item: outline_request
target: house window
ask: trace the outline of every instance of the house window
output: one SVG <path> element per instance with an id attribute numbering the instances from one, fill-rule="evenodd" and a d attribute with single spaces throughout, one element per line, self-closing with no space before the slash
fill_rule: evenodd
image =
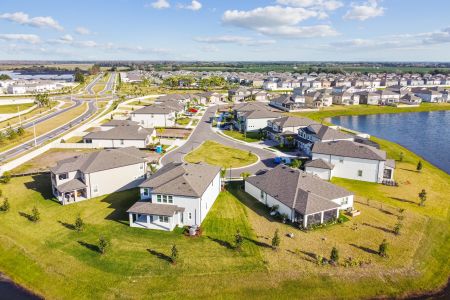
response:
<path id="1" fill-rule="evenodd" d="M 162 197 L 163 201 L 161 202 L 166 203 L 167 203 L 167 195 L 163 195 L 163 199 Z"/>
<path id="2" fill-rule="evenodd" d="M 149 189 L 145 188 L 143 190 L 143 194 L 144 196 L 148 196 L 149 194 Z"/>
<path id="3" fill-rule="evenodd" d="M 168 203 L 173 203 L 173 196 L 169 195 L 168 198 Z"/>
<path id="4" fill-rule="evenodd" d="M 344 159 L 343 158 L 339 158 L 339 162 L 342 163 L 344 163 Z"/>
<path id="5" fill-rule="evenodd" d="M 159 216 L 159 222 L 166 223 L 168 223 L 168 216 Z"/>
<path id="6" fill-rule="evenodd" d="M 93 188 L 93 192 L 96 193 L 98 192 L 98 187 L 96 184 Z"/>
<path id="7" fill-rule="evenodd" d="M 59 180 L 64 180 L 68 178 L 68 174 L 66 173 L 62 173 L 64 174 L 61 174 L 58 176 Z"/>
<path id="8" fill-rule="evenodd" d="M 160 203 L 161 203 L 161 200 L 162 196 L 161 195 L 157 195 L 157 202 Z"/>
<path id="9" fill-rule="evenodd" d="M 122 145 L 124 145 L 124 140 L 122 138 L 120 141 L 121 146 Z"/>
<path id="10" fill-rule="evenodd" d="M 143 170 L 144 167 L 141 163 L 140 168 L 140 170 Z"/>
<path id="11" fill-rule="evenodd" d="M 192 213 L 189 212 L 188 214 L 188 218 L 191 219 L 192 219 Z"/>
<path id="12" fill-rule="evenodd" d="M 260 193 L 260 198 L 263 199 L 264 199 L 265 193 L 265 192 L 261 190 Z"/>
<path id="13" fill-rule="evenodd" d="M 358 176 L 361 177 L 363 176 L 363 171 L 362 170 L 358 170 Z"/>
<path id="14" fill-rule="evenodd" d="M 348 204 L 348 197 L 346 197 L 341 200 L 341 205 L 345 205 Z"/>

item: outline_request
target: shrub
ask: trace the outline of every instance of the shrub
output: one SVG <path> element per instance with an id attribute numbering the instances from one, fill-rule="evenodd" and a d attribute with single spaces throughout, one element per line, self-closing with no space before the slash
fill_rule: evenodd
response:
<path id="1" fill-rule="evenodd" d="M 279 235 L 279 231 L 280 230 L 276 229 L 274 235 L 272 239 L 272 243 L 271 241 L 272 247 L 273 249 L 277 249 L 279 246 L 281 241 Z"/>
<path id="2" fill-rule="evenodd" d="M 422 170 L 423 166 L 421 161 L 419 159 L 419 161 L 416 167 L 416 170 L 420 172 Z"/>
<path id="3" fill-rule="evenodd" d="M 386 240 L 385 238 L 379 246 L 379 250 L 378 253 L 381 257 L 385 257 L 387 256 L 388 244 Z"/>
<path id="4" fill-rule="evenodd" d="M 418 205 L 423 206 L 425 205 L 425 202 L 427 198 L 427 194 L 425 190 L 426 189 L 422 189 L 422 190 L 418 195 L 420 200 L 420 204 Z"/>
<path id="5" fill-rule="evenodd" d="M 5 198 L 2 205 L 0 207 L 0 211 L 4 212 L 8 212 L 10 208 L 10 204 L 9 203 L 8 198 Z"/>
<path id="6" fill-rule="evenodd" d="M 177 262 L 179 255 L 178 250 L 176 246 L 177 245 L 173 245 L 171 251 L 171 259 L 173 264 L 175 264 Z"/>
<path id="7" fill-rule="evenodd" d="M 330 257 L 330 261 L 334 262 L 332 263 L 337 263 L 339 260 L 339 252 L 337 248 L 335 247 L 333 247 L 331 251 Z"/>
<path id="8" fill-rule="evenodd" d="M 40 213 L 36 206 L 34 206 L 32 210 L 32 212 L 30 216 L 30 221 L 34 222 L 38 222 L 40 219 Z"/>
<path id="9" fill-rule="evenodd" d="M 395 235 L 400 235 L 400 232 L 403 225 L 401 224 L 403 223 L 398 222 L 394 227 L 394 229 L 393 230 Z"/>
<path id="10" fill-rule="evenodd" d="M 235 241 L 236 247 L 235 245 L 236 250 L 240 251 L 242 247 L 243 242 L 243 238 L 240 233 L 240 230 L 238 229 L 235 235 Z"/>
<path id="11" fill-rule="evenodd" d="M 99 239 L 99 245 L 98 247 L 99 251 L 102 255 L 105 254 L 110 245 L 109 241 L 107 240 L 102 236 L 100 236 Z"/>
<path id="12" fill-rule="evenodd" d="M 7 171 L 5 172 L 4 172 L 2 177 L 0 178 L 0 182 L 4 184 L 6 184 L 10 182 L 11 178 L 11 173 Z"/>
<path id="13" fill-rule="evenodd" d="M 80 232 L 84 230 L 84 222 L 81 217 L 82 216 L 78 215 L 75 221 L 75 223 L 74 227 L 76 231 Z"/>

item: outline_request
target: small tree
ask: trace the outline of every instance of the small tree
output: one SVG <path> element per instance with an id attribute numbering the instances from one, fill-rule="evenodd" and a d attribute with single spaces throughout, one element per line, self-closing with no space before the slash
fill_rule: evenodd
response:
<path id="1" fill-rule="evenodd" d="M 225 178 L 226 174 L 226 170 L 227 169 L 223 168 L 220 170 L 220 174 L 221 178 Z"/>
<path id="2" fill-rule="evenodd" d="M 420 204 L 418 205 L 423 206 L 425 205 L 425 203 L 426 199 L 427 201 L 427 194 L 425 189 L 421 189 L 423 190 L 418 194 L 420 200 Z"/>
<path id="3" fill-rule="evenodd" d="M 243 238 L 241 234 L 239 229 L 237 229 L 237 231 L 235 235 L 235 245 L 236 243 L 235 249 L 239 251 L 241 250 L 243 242 Z"/>
<path id="4" fill-rule="evenodd" d="M 37 207 L 35 205 L 32 210 L 31 217 L 30 215 L 30 220 L 33 222 L 38 222 L 40 219 L 40 213 Z"/>
<path id="5" fill-rule="evenodd" d="M 388 244 L 386 240 L 385 238 L 379 246 L 379 250 L 378 253 L 381 257 L 385 257 L 387 256 Z"/>
<path id="6" fill-rule="evenodd" d="M 403 226 L 401 222 L 398 222 L 394 227 L 393 231 L 395 235 L 400 235 L 401 231 L 401 229 Z"/>
<path id="7" fill-rule="evenodd" d="M 421 171 L 423 167 L 422 163 L 419 159 L 419 161 L 417 165 L 416 169 L 418 172 L 422 172 Z"/>
<path id="8" fill-rule="evenodd" d="M 339 252 L 337 248 L 335 247 L 333 247 L 331 251 L 330 258 L 331 261 L 335 263 L 337 263 L 339 260 Z"/>
<path id="9" fill-rule="evenodd" d="M 76 231 L 81 232 L 84 230 L 84 222 L 81 217 L 82 216 L 78 215 L 75 221 L 75 223 L 74 227 Z"/>
<path id="10" fill-rule="evenodd" d="M 110 244 L 108 240 L 107 240 L 102 236 L 100 236 L 99 239 L 99 243 L 98 248 L 100 252 L 102 255 L 106 253 L 107 249 L 108 249 Z"/>
<path id="11" fill-rule="evenodd" d="M 281 241 L 279 235 L 279 231 L 280 230 L 276 229 L 274 235 L 272 239 L 272 243 L 271 241 L 272 247 L 273 249 L 277 249 L 279 246 Z"/>
<path id="12" fill-rule="evenodd" d="M 9 203 L 8 198 L 5 198 L 2 205 L 0 207 L 0 211 L 4 212 L 8 212 L 10 208 L 10 204 Z"/>
<path id="13" fill-rule="evenodd" d="M 5 184 L 9 183 L 11 179 L 11 173 L 7 171 L 5 172 L 4 172 L 2 177 L 1 177 L 0 181 Z"/>
<path id="14" fill-rule="evenodd" d="M 404 156 L 403 152 L 400 152 L 399 157 L 399 161 L 402 162 L 404 157 Z"/>
<path id="15" fill-rule="evenodd" d="M 178 250 L 176 246 L 177 245 L 173 245 L 171 251 L 171 259 L 173 264 L 175 264 L 177 262 L 179 255 Z"/>
<path id="16" fill-rule="evenodd" d="M 302 164 L 301 160 L 297 159 L 293 159 L 295 160 L 292 160 L 291 165 L 292 168 L 296 169 L 300 168 Z"/>
<path id="17" fill-rule="evenodd" d="M 23 127 L 19 127 L 17 130 L 17 134 L 18 136 L 22 136 L 25 132 L 24 128 Z"/>

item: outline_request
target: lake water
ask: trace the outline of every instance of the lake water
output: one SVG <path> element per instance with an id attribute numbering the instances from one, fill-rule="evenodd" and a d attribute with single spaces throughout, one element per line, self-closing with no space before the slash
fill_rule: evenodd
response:
<path id="1" fill-rule="evenodd" d="M 404 113 L 396 114 L 387 114 L 352 116 L 344 116 L 331 118 L 331 123 L 348 128 L 367 133 L 371 135 L 395 142 L 405 147 L 414 152 L 441 169 L 450 174 L 450 111 L 435 111 L 431 112 Z"/>

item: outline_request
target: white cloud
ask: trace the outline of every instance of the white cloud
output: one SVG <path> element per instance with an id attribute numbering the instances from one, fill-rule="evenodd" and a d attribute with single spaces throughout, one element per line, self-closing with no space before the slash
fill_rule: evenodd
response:
<path id="1" fill-rule="evenodd" d="M 90 35 L 91 33 L 91 32 L 88 28 L 82 27 L 77 27 L 75 30 L 76 33 L 82 35 Z"/>
<path id="2" fill-rule="evenodd" d="M 343 6 L 344 5 L 341 1 L 331 0 L 277 0 L 278 4 L 297 7 L 308 8 L 323 9 L 321 10 L 333 11 Z"/>
<path id="3" fill-rule="evenodd" d="M 221 50 L 217 47 L 213 45 L 204 45 L 206 46 L 201 46 L 200 49 L 201 50 L 204 52 L 215 53 L 220 51 Z"/>
<path id="4" fill-rule="evenodd" d="M 178 4 L 177 7 L 182 9 L 186 9 L 196 11 L 200 10 L 202 8 L 202 4 L 198 1 L 196 0 L 192 0 L 191 3 L 186 5 L 182 4 Z"/>
<path id="5" fill-rule="evenodd" d="M 150 6 L 156 9 L 165 9 L 170 8 L 171 5 L 170 4 L 168 1 L 169 0 L 158 0 L 156 1 L 151 3 Z"/>
<path id="6" fill-rule="evenodd" d="M 71 42 L 74 40 L 72 36 L 69 34 L 67 34 L 65 35 L 60 38 L 62 41 Z"/>
<path id="7" fill-rule="evenodd" d="M 226 35 L 221 35 L 223 36 L 203 37 L 198 37 L 194 39 L 195 41 L 203 43 L 214 44 L 236 44 L 246 46 L 253 46 L 268 45 L 273 44 L 277 41 L 273 40 L 260 40 L 249 37 L 240 36 Z"/>
<path id="8" fill-rule="evenodd" d="M 296 7 L 268 6 L 258 8 L 248 11 L 229 10 L 225 12 L 222 18 L 223 23 L 253 30 L 265 35 L 292 38 L 315 37 L 334 36 L 338 34 L 331 26 L 327 25 L 306 26 L 302 27 L 297 24 L 303 21 L 312 18 L 324 18 L 323 13 L 314 10 Z"/>
<path id="9" fill-rule="evenodd" d="M 346 19 L 364 21 L 371 18 L 378 17 L 384 15 L 385 8 L 380 6 L 379 5 L 379 1 L 377 0 L 369 0 L 366 2 L 358 4 L 352 3 L 351 6 L 352 8 L 344 15 L 344 19 Z"/>
<path id="10" fill-rule="evenodd" d="M 0 15 L 0 19 L 4 19 L 19 24 L 42 28 L 51 28 L 62 31 L 63 27 L 55 20 L 51 17 L 47 16 L 30 17 L 29 15 L 23 12 L 17 12 L 13 13 L 5 13 Z"/>
<path id="11" fill-rule="evenodd" d="M 34 44 L 40 43 L 41 41 L 40 37 L 34 34 L 0 34 L 0 40 L 7 41 L 19 41 Z"/>

